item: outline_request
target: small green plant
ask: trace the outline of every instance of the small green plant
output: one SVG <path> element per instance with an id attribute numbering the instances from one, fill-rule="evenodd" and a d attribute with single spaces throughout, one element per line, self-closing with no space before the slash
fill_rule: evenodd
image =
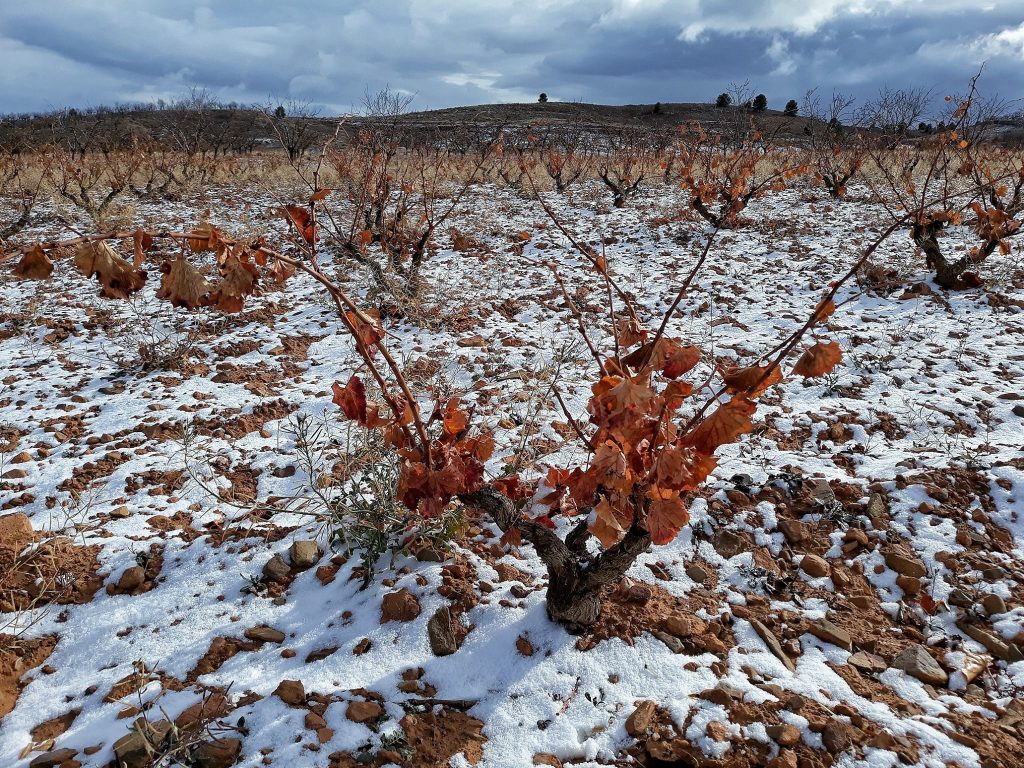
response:
<path id="1" fill-rule="evenodd" d="M 311 516 L 320 524 L 330 546 L 348 556 L 358 553 L 363 563 L 363 587 L 370 585 L 378 561 L 390 552 L 391 562 L 400 554 L 418 553 L 422 556 L 439 556 L 463 529 L 464 523 L 459 507 L 450 507 L 437 517 L 410 520 L 398 494 L 400 475 L 399 457 L 387 448 L 379 434 L 346 425 L 344 440 L 333 434 L 330 422 L 299 414 L 288 423 L 296 448 L 300 468 L 308 478 L 307 488 L 293 511 Z M 326 471 L 329 447 L 340 444 L 345 446 L 330 471 Z"/>

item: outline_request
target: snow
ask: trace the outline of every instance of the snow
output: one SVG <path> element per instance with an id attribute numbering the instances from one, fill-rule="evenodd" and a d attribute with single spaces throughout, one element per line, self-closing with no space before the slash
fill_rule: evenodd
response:
<path id="1" fill-rule="evenodd" d="M 272 321 L 242 318 L 200 344 L 210 369 L 199 376 L 137 369 L 130 363 L 139 322 L 125 305 L 99 300 L 95 287 L 62 262 L 47 285 L 0 279 L 2 374 L 0 422 L 21 429 L 19 451 L 46 443 L 52 452 L 30 463 L 24 487 L 35 499 L 22 507 L 37 531 L 75 530 L 80 541 L 101 546 L 101 570 L 110 584 L 152 544 L 163 545 L 164 566 L 157 587 L 140 595 L 108 595 L 101 589 L 91 602 L 41 613 L 25 637 L 59 636 L 48 676 L 32 670 L 15 710 L 0 722 L 0 762 L 15 766 L 34 726 L 78 706 L 83 712 L 58 740 L 59 747 L 104 746 L 82 764 L 97 767 L 113 759 L 112 745 L 131 722 L 116 715 L 139 696 L 110 704 L 103 696 L 138 663 L 183 681 L 216 637 L 241 638 L 245 628 L 265 624 L 286 633 L 285 643 L 238 654 L 195 682 L 264 697 L 231 713 L 247 722 L 241 766 L 258 766 L 269 747 L 276 765 L 328 766 L 330 752 L 355 749 L 395 730 L 404 712 L 396 686 L 404 669 L 422 667 L 438 698 L 475 700 L 469 714 L 485 722 L 484 766 L 530 765 L 534 754 L 546 751 L 585 767 L 612 760 L 633 742 L 623 725 L 639 701 L 652 698 L 709 756 L 722 756 L 732 745 L 709 738 L 706 726 L 718 720 L 734 738 L 768 742 L 762 723 L 741 727 L 699 692 L 724 685 L 755 704 L 773 697 L 750 682 L 744 669 L 830 708 L 841 701 L 894 734 L 911 735 L 921 747 L 921 765 L 980 766 L 976 751 L 954 741 L 933 719 L 964 704 L 956 695 L 933 698 L 921 683 L 891 668 L 877 678 L 895 694 L 922 707 L 925 715 L 910 715 L 856 694 L 834 670 L 850 654 L 805 634 L 795 675 L 770 653 L 748 622 L 736 618 L 725 674 L 712 671 L 713 655 L 677 655 L 649 634 L 630 644 L 614 637 L 580 653 L 575 638 L 547 619 L 541 590 L 502 608 L 508 582 L 462 617 L 474 627 L 457 654 L 435 658 L 427 641 L 426 622 L 447 601 L 437 594 L 443 565 L 399 558 L 362 591 L 353 557 L 325 587 L 309 569 L 294 580 L 282 604 L 244 590 L 272 554 L 321 531 L 305 517 L 280 511 L 268 523 L 299 528 L 265 544 L 266 524 L 246 522 L 246 508 L 216 503 L 196 481 L 228 487 L 208 460 L 191 465 L 184 488 L 160 496 L 128 482 L 149 471 L 187 470 L 181 440 L 149 440 L 142 429 L 165 422 L 180 428 L 237 408 L 234 418 L 276 399 L 313 418 L 334 420 L 330 386 L 359 365 L 353 349 L 310 282 L 299 278 L 247 305 L 274 310 Z M 758 411 L 758 419 L 785 437 L 811 435 L 783 444 L 765 434 L 723 450 L 713 486 L 724 493 L 736 473 L 766 484 L 786 468 L 863 487 L 876 482 L 893 492 L 889 535 L 906 539 L 929 568 L 931 597 L 944 601 L 952 590 L 936 555 L 965 551 L 957 541 L 958 519 L 920 511 L 922 502 L 938 503 L 919 482 L 895 491 L 898 477 L 981 459 L 989 493 L 988 521 L 1012 537 L 1011 559 L 1024 557 L 1024 471 L 1020 466 L 1024 421 L 1012 413 L 1024 374 L 1024 313 L 989 306 L 982 291 L 905 301 L 859 293 L 849 285 L 825 336 L 840 342 L 846 358 L 834 382 L 787 381 Z M 540 207 L 494 185 L 479 186 L 453 225 L 489 246 L 482 256 L 454 252 L 443 236 L 425 274 L 434 291 L 427 325 L 404 322 L 389 328 L 389 345 L 399 359 L 432 363 L 437 381 L 479 403 L 478 417 L 491 426 L 512 413 L 521 424 L 496 430 L 500 449 L 487 468 L 496 475 L 523 443 L 551 466 L 578 460 L 581 453 L 550 428 L 528 435 L 529 412 L 539 404 L 541 425 L 565 419 L 543 390 L 559 356 L 560 387 L 572 412 L 581 415 L 589 392 L 588 363 L 578 348 L 562 355 L 572 327 L 547 270 L 528 264 L 551 258 L 592 303 L 604 300 L 601 285 L 546 221 Z M 724 235 L 672 329 L 720 356 L 745 358 L 769 348 L 804 320 L 828 284 L 882 225 L 881 210 L 862 195 L 824 208 L 797 188 L 755 203 L 749 217 L 778 227 L 751 226 Z M 613 273 L 652 312 L 665 305 L 694 250 L 673 240 L 683 230 L 699 241 L 702 228 L 696 221 L 652 228 L 649 220 L 682 204 L 675 188 L 649 187 L 631 208 L 598 212 L 592 189 L 548 200 L 571 227 L 589 239 L 615 236 L 606 253 Z M 646 563 L 662 562 L 673 581 L 656 583 L 678 596 L 697 588 L 683 569 L 697 557 L 717 572 L 720 606 L 747 604 L 751 552 L 724 559 L 702 535 L 724 525 L 705 498 L 691 504 L 691 527 L 672 543 L 638 559 L 628 576 L 650 581 Z M 258 469 L 258 499 L 302 493 L 307 477 L 275 477 L 273 470 L 296 464 L 296 440 L 288 419 L 275 419 L 241 437 L 206 437 L 197 446 L 203 457 L 221 457 L 219 467 Z M 306 690 L 336 696 L 325 716 L 335 735 L 315 753 L 298 740 L 304 713 L 270 695 L 281 679 L 301 680 Z M 786 546 L 773 505 L 761 502 L 752 517 L 724 523 L 779 557 Z M 891 616 L 909 608 L 878 550 L 853 555 Z M 378 735 L 344 717 L 344 703 L 358 687 L 382 694 L 388 718 Z M 99 435 L 115 436 L 125 459 L 76 498 L 60 486 L 109 449 Z M 423 612 L 410 623 L 379 623 L 381 591 L 405 587 L 418 596 Z M 213 222 L 230 230 L 239 220 L 281 229 L 265 212 L 267 199 L 238 197 L 240 210 L 213 209 Z M 174 691 L 153 680 L 141 694 L 173 717 L 198 699 L 195 690 Z M 210 198 L 169 206 L 138 205 L 143 220 L 192 222 Z M 268 383 L 215 381 L 222 362 L 252 369 L 260 362 L 279 375 Z M 275 347 L 299 334 L 321 337 L 284 374 Z M 886 243 L 877 260 L 919 273 L 904 237 Z M 147 520 L 183 514 L 203 536 L 193 541 L 155 528 Z M 215 546 L 203 524 L 253 525 L 246 539 Z M 896 753 L 869 747 L 856 764 L 846 755 L 838 765 L 897 766 Z M 811 618 L 825 616 L 832 606 L 815 599 L 772 605 Z M 1000 616 L 993 627 L 1006 640 L 1022 631 L 1024 608 Z M 1024 662 L 1001 666 L 999 683 L 1019 692 L 1024 685 Z M 329 266 L 364 298 L 372 287 L 341 261 Z M 180 327 L 180 312 L 149 302 L 165 330 Z M 47 344 L 44 322 L 72 324 L 73 336 Z M 782 711 L 810 745 L 822 744 L 804 717 Z M 220 356 L 212 349 L 248 340 L 257 346 L 240 357 Z M 525 548 L 526 559 L 509 561 L 540 581 L 543 565 Z M 467 549 L 461 552 L 485 579 L 495 578 L 490 564 Z M 533 234 L 520 257 L 509 246 L 508 234 L 526 230 Z M 849 440 L 836 445 L 827 432 L 840 418 L 851 427 Z M 62 441 L 53 435 L 81 415 L 85 432 Z M 882 414 L 906 432 L 889 438 L 876 427 Z M 833 592 L 833 579 L 799 573 L 806 584 Z M 536 650 L 529 658 L 516 653 L 515 639 L 525 634 Z M 457 339 L 479 333 L 487 348 L 456 347 Z M 306 665 L 308 652 L 332 645 L 338 652 Z M 990 590 L 1009 600 L 1018 584 L 1009 579 Z M 337 427 L 330 450 L 344 450 L 345 431 Z M 123 504 L 133 512 L 122 520 L 106 514 Z M 468 331 L 453 328 L 461 314 L 474 320 Z M 362 656 L 351 651 L 365 637 L 373 644 Z M 520 305 L 506 317 L 497 309 L 507 300 Z M 828 555 L 838 555 L 843 541 L 835 532 Z M 940 628 L 953 637 L 959 632 L 947 616 Z M 0 504 L 17 494 L 0 486 Z M 1018 286 L 998 289 L 1024 299 Z"/>

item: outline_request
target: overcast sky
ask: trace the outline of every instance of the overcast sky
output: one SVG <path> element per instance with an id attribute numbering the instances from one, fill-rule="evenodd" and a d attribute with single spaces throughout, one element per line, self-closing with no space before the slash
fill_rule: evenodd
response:
<path id="1" fill-rule="evenodd" d="M 934 87 L 938 95 L 963 92 L 971 75 L 986 61 L 982 92 L 1015 99 L 1024 98 L 1024 0 L 756 0 L 244 0 L 5 0 L 0 5 L 0 112 L 41 111 L 62 107 L 174 99 L 196 84 L 224 101 L 261 102 L 291 98 L 316 103 L 326 115 L 359 108 L 363 92 L 385 86 L 415 93 L 414 110 L 504 101 L 534 101 L 542 90 L 552 99 L 616 104 L 712 100 L 732 82 L 746 81 L 775 108 L 817 86 L 823 92 L 837 90 L 864 99 L 885 85 Z"/>

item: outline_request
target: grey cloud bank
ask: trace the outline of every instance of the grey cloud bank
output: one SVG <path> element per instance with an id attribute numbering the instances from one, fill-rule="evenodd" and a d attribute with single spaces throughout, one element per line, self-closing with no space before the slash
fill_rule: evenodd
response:
<path id="1" fill-rule="evenodd" d="M 44 0 L 19 7 L 7 2 L 0 12 L 0 112 L 43 111 L 60 107 L 174 99 L 196 84 L 225 101 L 266 102 L 270 97 L 309 100 L 330 114 L 358 108 L 364 90 L 389 86 L 417 94 L 412 107 L 420 109 L 501 101 L 533 101 L 541 90 L 555 99 L 613 103 L 710 101 L 731 82 L 749 81 L 776 108 L 810 88 L 837 89 L 863 100 L 885 85 L 934 87 L 939 94 L 963 92 L 970 77 L 985 62 L 982 90 L 1014 100 L 1024 96 L 1024 1 L 995 0 L 973 8 L 964 3 L 887 0 L 809 0 L 805 2 L 698 0 L 598 0 L 592 3 L 545 0 L 429 2 L 422 0 L 268 2 L 260 0 L 197 3 L 177 0 Z"/>

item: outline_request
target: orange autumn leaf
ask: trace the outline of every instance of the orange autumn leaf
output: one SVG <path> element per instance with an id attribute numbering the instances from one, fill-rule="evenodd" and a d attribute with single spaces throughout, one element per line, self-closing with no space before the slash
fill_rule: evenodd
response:
<path id="1" fill-rule="evenodd" d="M 665 361 L 662 370 L 664 376 L 673 379 L 677 378 L 692 369 L 700 359 L 700 352 L 695 346 L 682 346 L 669 339 L 665 339 L 669 344 L 665 354 Z"/>
<path id="2" fill-rule="evenodd" d="M 14 274 L 23 279 L 39 280 L 48 278 L 53 272 L 53 264 L 41 246 L 37 244 L 30 250 L 25 253 L 14 269 Z"/>
<path id="3" fill-rule="evenodd" d="M 74 263 L 81 273 L 89 277 L 95 276 L 101 284 L 101 296 L 108 298 L 126 298 L 132 293 L 142 288 L 147 276 L 145 271 L 135 269 L 131 264 L 119 256 L 107 242 L 103 241 L 86 242 L 79 246 L 74 257 Z"/>
<path id="4" fill-rule="evenodd" d="M 316 227 L 311 212 L 307 209 L 300 206 L 292 205 L 285 205 L 282 209 L 283 214 L 295 227 L 307 244 L 312 245 L 317 238 Z"/>
<path id="5" fill-rule="evenodd" d="M 627 412 L 641 415 L 647 413 L 657 394 L 646 384 L 642 383 L 638 384 L 626 377 L 607 376 L 591 387 L 594 394 L 592 405 L 596 406 L 593 410 L 598 412 L 593 415 L 600 417 L 611 415 L 619 415 Z"/>
<path id="6" fill-rule="evenodd" d="M 827 299 L 823 298 L 816 306 L 815 311 L 816 323 L 822 323 L 833 315 L 836 310 L 836 306 L 834 302 L 831 298 Z"/>
<path id="7" fill-rule="evenodd" d="M 654 486 L 648 491 L 647 496 L 649 503 L 647 514 L 647 529 L 651 536 L 652 542 L 656 545 L 663 545 L 672 541 L 689 520 L 688 510 L 676 491 L 672 491 Z"/>
<path id="8" fill-rule="evenodd" d="M 644 341 L 647 336 L 647 330 L 641 327 L 639 323 L 634 319 L 630 318 L 623 318 L 617 323 L 616 330 L 616 336 L 620 345 L 624 347 L 630 347 L 637 343 Z"/>
<path id="9" fill-rule="evenodd" d="M 670 446 L 662 451 L 657 460 L 651 476 L 659 487 L 677 491 L 686 491 L 695 490 L 707 477 L 717 464 L 715 457 L 698 452 L 692 448 L 677 446 Z"/>
<path id="10" fill-rule="evenodd" d="M 734 442 L 739 436 L 750 432 L 753 426 L 751 418 L 756 409 L 756 404 L 740 395 L 732 398 L 729 402 L 721 406 L 685 437 L 685 443 L 703 454 L 711 455 L 719 446 Z"/>
<path id="11" fill-rule="evenodd" d="M 340 407 L 347 418 L 363 424 L 367 424 L 367 405 L 365 387 L 360 379 L 353 375 L 343 388 L 336 382 L 331 386 L 334 394 L 333 402 Z"/>
<path id="12" fill-rule="evenodd" d="M 152 236 L 140 228 L 133 234 L 134 258 L 134 266 L 138 268 L 145 260 L 145 252 L 151 248 L 153 244 L 153 240 Z"/>
<path id="13" fill-rule="evenodd" d="M 602 546 L 606 549 L 612 546 L 621 539 L 631 521 L 631 513 L 618 509 L 606 498 L 602 498 L 600 502 L 594 507 L 592 520 L 589 526 L 589 530 L 600 542 Z"/>
<path id="14" fill-rule="evenodd" d="M 372 317 L 364 311 L 361 315 L 351 311 L 346 311 L 345 316 L 351 324 L 355 331 L 357 337 L 360 342 L 367 347 L 373 347 L 382 339 L 384 334 L 382 329 L 374 323 L 379 323 L 379 318 Z"/>
<path id="15" fill-rule="evenodd" d="M 626 458 L 620 447 L 611 441 L 607 441 L 596 448 L 589 471 L 585 473 L 592 478 L 595 486 L 599 484 L 611 489 L 624 489 L 629 486 L 630 481 Z"/>
<path id="16" fill-rule="evenodd" d="M 454 437 L 465 430 L 468 424 L 468 417 L 466 413 L 459 408 L 459 398 L 451 398 L 448 402 L 445 408 L 442 425 L 444 434 L 450 437 Z"/>
<path id="17" fill-rule="evenodd" d="M 821 376 L 832 371 L 842 358 L 841 350 L 837 342 L 817 342 L 802 354 L 794 368 L 793 373 L 807 378 Z"/>
<path id="18" fill-rule="evenodd" d="M 165 262 L 161 265 L 161 271 L 163 275 L 160 287 L 156 293 L 157 298 L 164 298 L 169 300 L 173 306 L 191 309 L 206 305 L 209 300 L 210 285 L 200 272 L 183 256 L 179 256 L 173 263 Z"/>
<path id="19" fill-rule="evenodd" d="M 490 459 L 493 454 L 496 447 L 496 442 L 492 434 L 488 432 L 466 441 L 466 446 L 468 450 L 477 460 L 485 462 Z"/>
<path id="20" fill-rule="evenodd" d="M 721 370 L 722 377 L 727 389 L 730 394 L 743 394 L 752 397 L 756 397 L 772 385 L 782 380 L 782 374 L 778 366 L 771 366 L 770 371 L 768 366 L 753 365 L 742 367 L 735 367 Z"/>
<path id="21" fill-rule="evenodd" d="M 194 252 L 203 252 L 216 250 L 217 245 L 220 241 L 220 233 L 208 223 L 202 223 L 193 230 L 193 233 L 198 236 L 187 239 L 188 246 Z"/>
<path id="22" fill-rule="evenodd" d="M 675 339 L 663 337 L 654 342 L 646 343 L 633 352 L 623 358 L 623 363 L 637 371 L 661 371 L 666 377 L 675 379 L 692 369 L 700 360 L 700 352 L 695 346 L 683 346 Z"/>
<path id="23" fill-rule="evenodd" d="M 210 300 L 220 310 L 229 313 L 241 312 L 245 297 L 254 293 L 259 273 L 255 266 L 247 260 L 243 260 L 233 253 L 229 253 L 220 268 L 222 278 Z"/>

